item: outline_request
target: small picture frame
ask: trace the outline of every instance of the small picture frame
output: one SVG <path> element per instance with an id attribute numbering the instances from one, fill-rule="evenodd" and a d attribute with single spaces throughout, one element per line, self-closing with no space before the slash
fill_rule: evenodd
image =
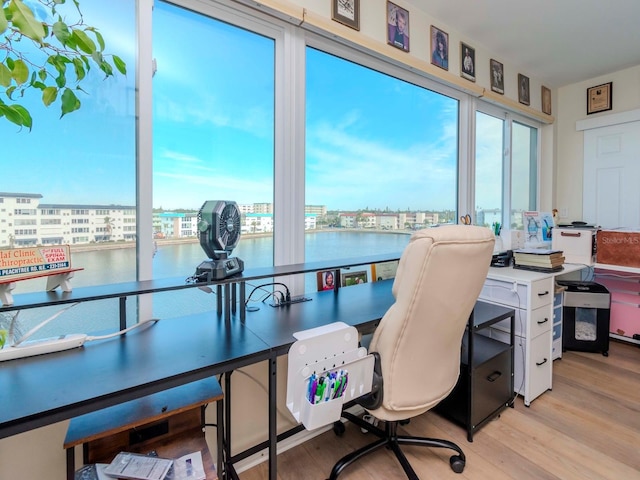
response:
<path id="1" fill-rule="evenodd" d="M 461 76 L 466 79 L 474 82 L 476 81 L 475 70 L 475 49 L 471 47 L 463 42 L 460 42 L 460 46 L 461 70 Z"/>
<path id="2" fill-rule="evenodd" d="M 329 290 L 333 290 L 340 287 L 340 278 L 336 270 L 325 270 L 316 272 L 317 282 L 317 290 L 320 291 Z"/>
<path id="3" fill-rule="evenodd" d="M 332 0 L 332 20 L 336 21 L 354 29 L 360 31 L 360 0 Z"/>
<path id="4" fill-rule="evenodd" d="M 367 283 L 368 279 L 367 271 L 363 270 L 361 271 L 357 271 L 345 273 L 341 273 L 341 285 L 345 287 L 365 283 Z"/>
<path id="5" fill-rule="evenodd" d="M 612 108 L 612 81 L 604 84 L 591 87 L 587 89 L 587 114 L 591 114 L 611 110 Z"/>
<path id="6" fill-rule="evenodd" d="M 388 44 L 407 52 L 409 52 L 409 12 L 406 10 L 387 0 L 387 38 Z"/>
<path id="7" fill-rule="evenodd" d="M 545 86 L 541 86 L 541 106 L 542 112 L 548 115 L 552 115 L 552 107 L 551 90 Z"/>
<path id="8" fill-rule="evenodd" d="M 447 33 L 432 25 L 431 26 L 431 64 L 435 65 L 445 70 L 448 70 L 448 52 L 449 42 L 448 33 Z"/>
<path id="9" fill-rule="evenodd" d="M 504 71 L 503 64 L 491 58 L 490 63 L 490 78 L 491 90 L 495 92 L 500 94 L 504 94 Z"/>
<path id="10" fill-rule="evenodd" d="M 371 266 L 372 282 L 379 281 L 395 278 L 399 262 L 400 261 L 394 260 L 396 261 L 392 261 L 372 264 Z"/>
<path id="11" fill-rule="evenodd" d="M 519 102 L 525 105 L 530 105 L 530 83 L 529 78 L 521 74 L 518 74 L 518 98 Z"/>

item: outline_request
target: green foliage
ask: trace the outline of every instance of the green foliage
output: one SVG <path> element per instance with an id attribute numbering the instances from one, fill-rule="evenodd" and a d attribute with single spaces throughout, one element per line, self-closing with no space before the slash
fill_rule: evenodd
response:
<path id="1" fill-rule="evenodd" d="M 113 76 L 115 71 L 126 76 L 126 64 L 118 56 L 104 53 L 105 47 L 104 38 L 96 28 L 85 24 L 78 0 L 73 0 L 78 18 L 74 23 L 70 23 L 58 13 L 57 8 L 68 0 L 31 0 L 31 4 L 40 4 L 48 14 L 44 21 L 36 19 L 33 8 L 21 0 L 0 0 L 0 117 L 20 126 L 31 129 L 33 121 L 30 112 L 19 102 L 30 89 L 40 90 L 42 103 L 47 107 L 59 101 L 62 117 L 80 108 L 81 103 L 74 91 L 83 91 L 80 85 L 93 65 L 108 77 Z M 33 54 L 34 47 L 39 51 L 37 56 Z"/>

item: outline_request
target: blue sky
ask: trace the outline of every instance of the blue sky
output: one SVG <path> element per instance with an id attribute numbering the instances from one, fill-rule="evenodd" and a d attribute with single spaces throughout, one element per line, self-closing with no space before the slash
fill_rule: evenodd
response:
<path id="1" fill-rule="evenodd" d="M 154 11 L 154 54 L 158 69 L 153 81 L 154 109 L 154 207 L 175 208 L 198 208 L 206 199 L 231 199 L 241 203 L 273 201 L 274 125 L 274 41 L 158 1 Z M 324 204 L 330 209 L 436 209 L 455 208 L 455 176 L 457 154 L 457 101 L 308 48 L 306 142 L 306 204 Z M 89 94 L 79 94 L 83 107 L 59 120 L 59 105 L 44 108 L 35 92 L 23 102 L 30 107 L 34 120 L 33 132 L 21 131 L 4 120 L 0 121 L 0 134 L 6 147 L 2 154 L 3 179 L 0 191 L 42 193 L 44 203 L 135 204 L 135 83 L 134 2 L 127 0 L 110 0 L 108 8 L 98 0 L 81 1 L 86 22 L 99 28 L 107 40 L 107 51 L 120 55 L 128 65 L 128 77 L 104 80 L 99 71 L 83 86 Z"/>

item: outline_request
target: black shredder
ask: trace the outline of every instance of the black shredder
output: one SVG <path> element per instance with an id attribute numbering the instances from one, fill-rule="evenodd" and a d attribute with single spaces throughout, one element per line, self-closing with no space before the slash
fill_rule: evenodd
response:
<path id="1" fill-rule="evenodd" d="M 563 323 L 562 328 L 563 350 L 572 350 L 590 352 L 601 352 L 604 356 L 608 356 L 609 342 L 610 308 L 610 294 L 606 287 L 595 282 L 579 281 L 557 281 L 558 284 L 566 287 L 563 298 Z"/>

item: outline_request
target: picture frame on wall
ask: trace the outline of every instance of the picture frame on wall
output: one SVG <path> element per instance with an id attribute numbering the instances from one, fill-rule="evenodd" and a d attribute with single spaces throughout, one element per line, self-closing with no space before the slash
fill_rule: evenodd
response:
<path id="1" fill-rule="evenodd" d="M 612 108 L 612 81 L 604 84 L 598 85 L 587 89 L 587 114 L 591 114 L 611 110 Z"/>
<path id="2" fill-rule="evenodd" d="M 332 0 L 332 20 L 336 21 L 354 29 L 360 31 L 360 0 Z"/>
<path id="3" fill-rule="evenodd" d="M 431 26 L 431 64 L 435 65 L 445 70 L 448 70 L 448 58 L 449 38 L 447 33 L 432 25 Z"/>
<path id="4" fill-rule="evenodd" d="M 545 86 L 541 86 L 541 106 L 542 112 L 548 115 L 552 115 L 552 107 L 551 90 Z"/>
<path id="5" fill-rule="evenodd" d="M 518 98 L 519 102 L 525 105 L 530 105 L 530 85 L 529 78 L 522 74 L 518 74 Z"/>
<path id="6" fill-rule="evenodd" d="M 406 10 L 387 0 L 387 40 L 388 44 L 407 52 L 409 52 L 409 12 Z"/>
<path id="7" fill-rule="evenodd" d="M 491 58 L 490 63 L 490 78 L 491 90 L 495 92 L 500 94 L 504 94 L 504 71 L 503 64 Z"/>
<path id="8" fill-rule="evenodd" d="M 461 76 L 466 79 L 474 82 L 476 81 L 475 70 L 475 49 L 468 45 L 463 42 L 460 42 L 460 46 L 461 70 Z"/>

